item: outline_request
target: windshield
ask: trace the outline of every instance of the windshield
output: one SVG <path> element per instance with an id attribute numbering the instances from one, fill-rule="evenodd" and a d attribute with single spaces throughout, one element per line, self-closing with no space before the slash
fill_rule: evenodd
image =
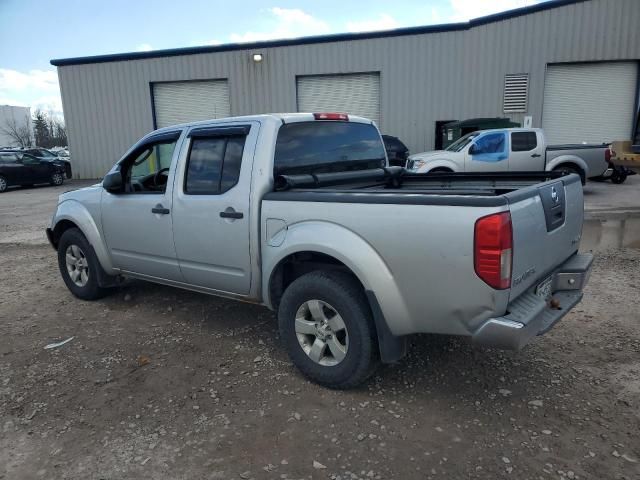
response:
<path id="1" fill-rule="evenodd" d="M 473 139 L 479 135 L 479 132 L 472 132 L 462 137 L 444 149 L 447 151 L 459 152 L 469 144 Z"/>
<path id="2" fill-rule="evenodd" d="M 38 150 L 38 156 L 42 157 L 43 158 L 57 158 L 57 156 L 49 151 L 45 149 L 41 149 L 43 150 Z"/>
<path id="3" fill-rule="evenodd" d="M 282 125 L 278 133 L 274 158 L 274 176 L 285 174 L 320 173 L 377 168 L 386 166 L 386 154 L 378 131 L 372 124 L 338 121 L 314 121 L 310 122 L 299 122 Z"/>

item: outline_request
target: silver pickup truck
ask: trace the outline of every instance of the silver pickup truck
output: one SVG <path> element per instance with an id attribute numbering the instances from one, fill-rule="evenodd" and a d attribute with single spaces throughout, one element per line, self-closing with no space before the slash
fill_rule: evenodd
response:
<path id="1" fill-rule="evenodd" d="M 611 153 L 608 144 L 546 145 L 543 129 L 510 128 L 479 131 L 469 133 L 450 145 L 444 150 L 420 153 L 409 156 L 406 167 L 410 170 L 418 173 L 459 172 L 485 172 L 560 171 L 579 174 L 584 185 L 587 178 L 597 178 L 601 179 L 610 177 L 613 173 L 609 160 Z"/>
<path id="2" fill-rule="evenodd" d="M 47 234 L 57 252 L 61 275 L 73 295 L 89 301 L 101 297 L 126 276 L 264 305 L 277 312 L 281 337 L 293 363 L 311 380 L 332 388 L 348 388 L 365 380 L 380 362 L 393 362 L 405 355 L 407 335 L 421 332 L 468 336 L 477 344 L 517 350 L 549 329 L 580 301 L 593 257 L 578 253 L 583 217 L 583 199 L 579 176 L 554 173 L 431 176 L 408 173 L 400 167 L 388 167 L 381 137 L 373 121 L 343 114 L 299 114 L 236 117 L 175 126 L 152 132 L 135 144 L 97 185 L 62 194 Z"/>

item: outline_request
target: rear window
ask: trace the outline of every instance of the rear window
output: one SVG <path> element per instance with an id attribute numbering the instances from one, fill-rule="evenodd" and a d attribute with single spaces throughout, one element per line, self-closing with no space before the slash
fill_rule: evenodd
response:
<path id="1" fill-rule="evenodd" d="M 512 152 L 529 151 L 535 149 L 537 146 L 537 138 L 535 132 L 514 132 L 511 135 Z"/>
<path id="2" fill-rule="evenodd" d="M 279 130 L 275 149 L 274 164 L 274 175 L 308 173 L 323 173 L 384 167 L 386 163 L 386 157 L 384 147 L 377 130 L 373 125 L 353 122 L 327 121 L 314 121 L 285 124 Z"/>

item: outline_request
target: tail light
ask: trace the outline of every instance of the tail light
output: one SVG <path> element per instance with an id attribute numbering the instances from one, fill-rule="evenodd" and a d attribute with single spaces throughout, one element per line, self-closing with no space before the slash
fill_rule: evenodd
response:
<path id="1" fill-rule="evenodd" d="M 611 163 L 611 159 L 612 157 L 616 157 L 616 153 L 612 148 L 610 145 L 605 151 L 605 160 L 609 163 Z"/>
<path id="2" fill-rule="evenodd" d="M 347 114 L 343 113 L 314 113 L 313 115 L 316 121 L 317 120 L 331 120 L 348 121 L 349 119 Z"/>
<path id="3" fill-rule="evenodd" d="M 474 265 L 476 274 L 488 285 L 496 289 L 508 289 L 511 283 L 512 263 L 512 225 L 510 212 L 504 212 L 480 218 L 476 222 L 474 236 Z"/>

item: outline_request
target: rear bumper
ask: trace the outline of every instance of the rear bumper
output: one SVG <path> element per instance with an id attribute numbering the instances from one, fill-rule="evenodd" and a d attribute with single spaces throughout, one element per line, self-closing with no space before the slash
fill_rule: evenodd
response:
<path id="1" fill-rule="evenodd" d="M 575 254 L 552 273 L 552 297 L 558 304 L 558 308 L 553 308 L 543 299 L 535 294 L 535 287 L 524 293 L 508 305 L 506 315 L 489 319 L 472 335 L 473 343 L 480 345 L 512 350 L 519 350 L 532 340 L 535 336 L 544 334 L 566 315 L 582 298 L 584 288 L 588 280 L 594 256 L 590 254 Z"/>

